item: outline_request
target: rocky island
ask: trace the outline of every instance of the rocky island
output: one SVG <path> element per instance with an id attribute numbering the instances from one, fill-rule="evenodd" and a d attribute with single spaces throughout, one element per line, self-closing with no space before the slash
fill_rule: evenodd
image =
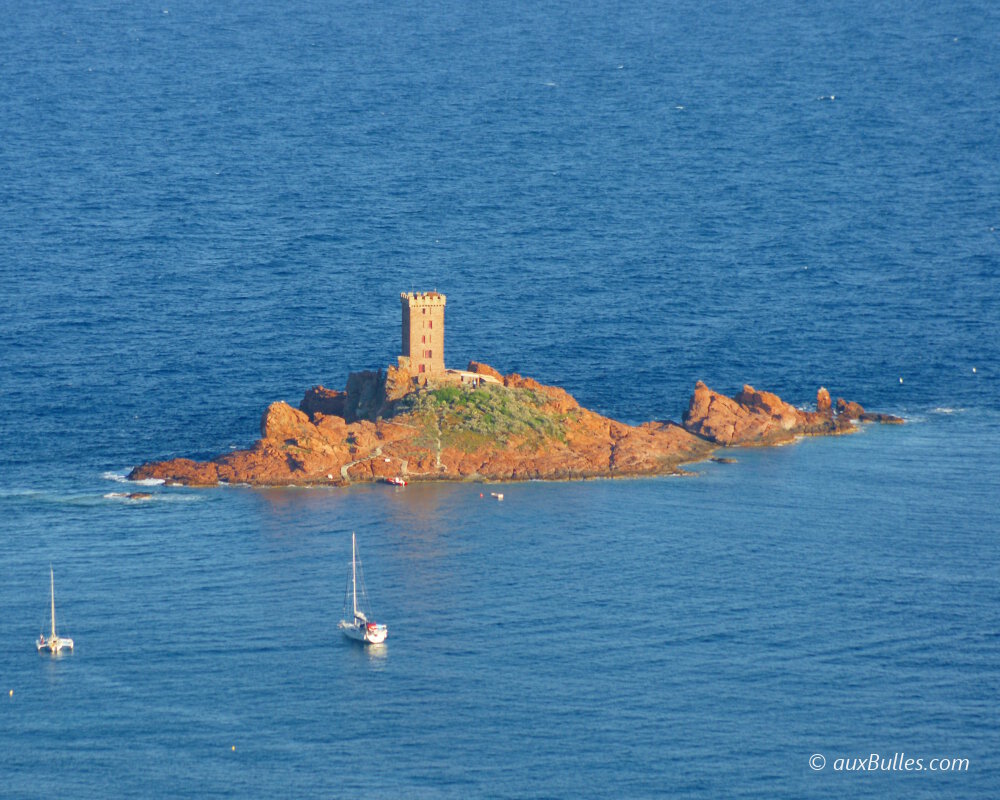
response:
<path id="1" fill-rule="evenodd" d="M 681 465 L 705 459 L 720 446 L 781 444 L 803 435 L 841 434 L 854 430 L 856 421 L 898 423 L 900 418 L 866 412 L 860 405 L 839 399 L 834 405 L 826 388 L 818 390 L 816 411 L 802 411 L 772 394 L 748 386 L 731 398 L 697 383 L 681 425 L 667 420 L 628 425 L 586 410 L 568 392 L 516 374 L 502 375 L 488 365 L 472 361 L 465 370 L 445 369 L 443 357 L 445 295 L 430 293 L 403 293 L 403 348 L 396 367 L 350 374 L 343 392 L 318 386 L 308 390 L 297 408 L 283 402 L 272 403 L 262 416 L 261 437 L 250 449 L 233 451 L 203 463 L 184 458 L 143 464 L 130 472 L 129 480 L 156 478 L 175 484 L 205 486 L 226 483 L 258 486 L 337 485 L 380 480 L 466 480 L 497 481 L 665 475 L 679 472 Z"/>

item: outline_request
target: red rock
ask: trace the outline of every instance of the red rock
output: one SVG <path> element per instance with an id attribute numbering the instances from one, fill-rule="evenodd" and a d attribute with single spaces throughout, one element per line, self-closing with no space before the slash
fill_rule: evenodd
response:
<path id="1" fill-rule="evenodd" d="M 699 380 L 683 420 L 686 429 L 709 440 L 726 446 L 751 444 L 766 445 L 778 444 L 792 440 L 795 436 L 807 434 L 826 434 L 847 432 L 850 428 L 849 423 L 835 419 L 821 412 L 805 412 L 781 400 L 776 394 L 758 391 L 750 386 L 744 386 L 742 391 L 733 398 L 714 392 Z"/>
<path id="2" fill-rule="evenodd" d="M 180 458 L 169 461 L 146 463 L 134 469 L 128 476 L 129 480 L 163 479 L 167 482 L 172 482 L 195 486 L 215 485 L 219 481 L 217 465 L 213 462 L 196 462 L 192 460 Z"/>
<path id="3" fill-rule="evenodd" d="M 413 377 L 407 370 L 389 365 L 387 369 L 385 381 L 385 398 L 387 403 L 391 403 L 400 399 L 413 389 Z"/>
<path id="4" fill-rule="evenodd" d="M 541 390 L 544 386 L 533 379 L 522 376 L 516 373 L 512 373 L 503 377 L 504 386 L 510 388 L 520 388 L 532 390 Z"/>
<path id="5" fill-rule="evenodd" d="M 468 363 L 467 371 L 472 373 L 486 375 L 492 377 L 501 382 L 505 379 L 501 373 L 489 365 L 479 362 L 473 360 Z"/>
<path id="6" fill-rule="evenodd" d="M 311 425 L 308 415 L 304 412 L 293 408 L 283 401 L 270 404 L 261 419 L 261 438 L 281 440 L 288 438 L 294 438 L 307 425 Z"/>
<path id="7" fill-rule="evenodd" d="M 817 399 L 816 404 L 818 413 L 831 413 L 831 397 L 828 390 L 824 387 L 820 387 L 817 393 Z"/>
<path id="8" fill-rule="evenodd" d="M 838 398 L 836 404 L 837 414 L 852 419 L 860 419 L 865 413 L 865 409 L 859 404 L 853 401 L 849 402 L 842 398 Z"/>

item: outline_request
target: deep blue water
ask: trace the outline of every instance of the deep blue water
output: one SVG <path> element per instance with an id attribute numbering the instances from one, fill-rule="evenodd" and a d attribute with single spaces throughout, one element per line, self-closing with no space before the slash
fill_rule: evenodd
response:
<path id="1" fill-rule="evenodd" d="M 8 5 L 0 31 L 0 698 L 0 770 L 6 795 L 35 798 L 54 769 L 75 796 L 657 797 L 995 797 L 1000 788 L 995 702 L 1000 690 L 1000 441 L 1000 12 L 990 3 L 711 4 L 673 3 L 342 4 L 295 0 L 277 6 L 251 1 L 231 6 L 171 2 Z M 819 386 L 911 423 L 772 450 L 734 453 L 739 463 L 699 465 L 696 478 L 509 485 L 500 504 L 470 484 L 304 491 L 152 489 L 152 503 L 124 503 L 116 477 L 146 459 L 211 455 L 253 442 L 266 404 L 395 360 L 401 290 L 436 288 L 448 295 L 446 361 L 480 360 L 568 388 L 584 405 L 627 422 L 680 417 L 696 379 L 730 393 L 746 382 L 807 405 Z M 358 532 L 375 607 L 391 628 L 386 647 L 365 652 L 337 634 L 351 529 Z M 837 774 L 834 758 L 900 753 L 970 759 L 963 774 Z M 79 643 L 72 657 L 42 658 L 30 648 L 46 615 L 49 563 L 55 567 L 61 628 Z M 813 752 L 832 762 L 821 773 L 808 769 Z"/>

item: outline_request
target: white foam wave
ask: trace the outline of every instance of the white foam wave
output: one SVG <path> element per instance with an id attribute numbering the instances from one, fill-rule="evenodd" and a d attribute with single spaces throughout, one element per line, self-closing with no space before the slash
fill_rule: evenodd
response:
<path id="1" fill-rule="evenodd" d="M 103 495 L 103 499 L 126 504 L 144 504 L 152 502 L 161 503 L 180 503 L 201 502 L 204 498 L 198 495 L 192 494 L 157 493 L 138 493 L 144 496 L 137 496 L 131 492 L 111 492 Z"/>
<path id="2" fill-rule="evenodd" d="M 134 496 L 133 493 L 119 492 L 112 492 L 103 495 L 104 499 L 109 499 L 121 501 L 134 502 L 139 502 L 152 500 L 154 497 L 153 495 L 138 497 Z"/>
<path id="3" fill-rule="evenodd" d="M 57 505 L 89 507 L 98 505 L 103 502 L 102 498 L 94 494 L 88 494 L 77 491 L 67 492 L 56 490 L 50 491 L 8 492 L 0 492 L 0 497 L 16 497 L 36 503 Z"/>
<path id="4" fill-rule="evenodd" d="M 132 481 L 129 481 L 126 474 L 110 471 L 105 471 L 101 477 L 106 480 L 110 480 L 119 483 L 127 483 L 132 485 L 145 486 L 155 486 L 164 484 L 164 479 L 154 478 L 150 478 Z"/>

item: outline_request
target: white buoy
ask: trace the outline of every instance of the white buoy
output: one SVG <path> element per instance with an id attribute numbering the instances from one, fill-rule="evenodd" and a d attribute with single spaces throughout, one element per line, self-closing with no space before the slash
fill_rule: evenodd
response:
<path id="1" fill-rule="evenodd" d="M 976 367 L 973 367 L 972 370 L 973 373 L 976 373 Z"/>

